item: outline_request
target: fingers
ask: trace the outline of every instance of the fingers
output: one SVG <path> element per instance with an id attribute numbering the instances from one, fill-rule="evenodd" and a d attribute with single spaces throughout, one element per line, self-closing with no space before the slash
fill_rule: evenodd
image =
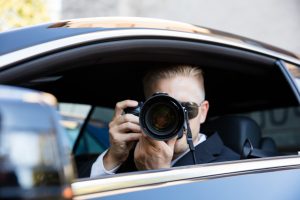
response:
<path id="1" fill-rule="evenodd" d="M 120 125 L 124 123 L 129 122 L 137 124 L 139 124 L 139 118 L 136 116 L 132 114 L 124 114 L 126 115 L 121 115 L 116 117 L 111 121 L 110 126 Z"/>
<path id="2" fill-rule="evenodd" d="M 140 133 L 141 136 L 141 128 L 138 122 L 138 117 L 130 114 L 125 114 L 127 115 L 122 115 L 113 120 L 109 125 L 109 129 L 110 135 L 115 139 L 113 140 L 122 141 L 125 137 L 127 141 L 127 137 L 126 136 L 124 137 L 121 135 L 129 135 L 132 133 Z M 128 141 L 131 141 L 129 138 Z"/>
<path id="3" fill-rule="evenodd" d="M 123 141 L 127 142 L 136 141 L 140 139 L 141 135 L 141 133 L 129 133 L 127 134 L 122 134 L 121 136 Z"/>
<path id="4" fill-rule="evenodd" d="M 155 148 L 164 149 L 169 149 L 169 145 L 164 141 L 160 141 L 155 139 L 153 139 L 150 137 L 144 134 L 143 135 L 140 139 L 144 144 L 145 146 L 149 146 L 149 145 Z M 176 138 L 173 146 L 171 146 L 173 151 L 174 148 L 174 144 L 175 146 Z"/>
<path id="5" fill-rule="evenodd" d="M 139 124 L 138 123 L 138 117 L 134 116 L 135 115 L 127 114 L 129 115 L 124 115 L 120 116 L 114 120 L 109 124 L 109 130 L 110 136 L 114 142 L 120 143 L 134 141 L 139 139 L 142 134 L 141 133 L 141 128 Z"/>
<path id="6" fill-rule="evenodd" d="M 135 148 L 134 155 L 134 160 L 136 167 L 140 170 L 149 169 L 153 169 L 168 168 L 171 166 L 171 162 L 174 154 L 174 149 L 170 148 L 170 146 L 164 141 L 158 141 L 147 136 L 143 134 L 143 135 L 139 140 Z M 173 141 L 167 142 L 174 148 L 175 143 L 176 139 L 171 140 Z"/>
<path id="7" fill-rule="evenodd" d="M 128 107 L 134 107 L 138 105 L 138 102 L 133 100 L 123 100 L 125 101 L 118 102 L 115 107 L 115 111 L 114 118 L 121 115 L 122 114 L 124 109 Z"/>
<path id="8" fill-rule="evenodd" d="M 175 145 L 177 140 L 177 137 L 172 138 L 169 140 L 165 142 L 166 141 L 161 141 L 153 139 L 148 136 L 144 134 L 143 135 L 141 138 L 142 141 L 143 139 L 143 143 L 146 145 L 145 143 L 154 147 L 161 147 L 165 148 L 168 147 L 173 150 L 174 150 Z"/>
<path id="9" fill-rule="evenodd" d="M 124 133 L 128 133 L 129 131 L 132 132 L 137 133 L 141 133 L 141 130 L 140 126 L 134 123 L 130 122 L 126 122 L 116 127 L 118 131 L 119 132 Z"/>
<path id="10" fill-rule="evenodd" d="M 175 137 L 167 141 L 167 145 L 173 150 L 174 150 L 175 144 L 177 140 L 177 137 Z"/>
<path id="11" fill-rule="evenodd" d="M 155 146 L 160 146 L 161 143 L 165 143 L 164 141 L 160 141 L 153 139 L 152 138 L 148 136 L 143 133 L 141 140 L 143 140 L 144 143 L 147 143 L 152 146 L 157 147 Z"/>
<path id="12" fill-rule="evenodd" d="M 141 130 L 140 126 L 134 123 L 130 122 L 126 122 L 119 125 L 110 125 L 110 130 L 109 128 L 110 135 L 113 141 L 121 142 L 127 142 L 131 141 L 138 140 L 142 134 L 141 135 Z"/>

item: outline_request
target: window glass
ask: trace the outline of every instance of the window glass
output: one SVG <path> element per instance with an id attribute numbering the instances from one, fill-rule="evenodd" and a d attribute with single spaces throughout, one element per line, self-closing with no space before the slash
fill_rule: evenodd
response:
<path id="1" fill-rule="evenodd" d="M 109 108 L 100 107 L 96 107 L 93 112 L 87 124 L 87 125 L 83 131 L 83 135 L 79 139 L 79 143 L 76 149 L 75 150 L 75 155 L 88 154 L 99 154 L 106 150 L 109 146 L 109 136 L 108 125 L 111 120 L 113 116 L 114 110 Z"/>
<path id="2" fill-rule="evenodd" d="M 64 128 L 66 132 L 68 139 L 70 149 L 72 149 L 77 138 L 84 121 L 88 114 L 92 106 L 88 105 L 81 104 L 65 103 L 59 103 L 58 109 L 62 119 L 61 124 Z"/>
<path id="3" fill-rule="evenodd" d="M 269 137 L 274 140 L 279 151 L 282 152 L 294 154 L 300 151 L 300 107 L 292 107 L 290 108 L 286 108 L 269 110 L 265 111 L 253 112 L 246 115 L 250 117 L 256 121 L 260 127 L 262 132 L 262 137 Z"/>
<path id="4" fill-rule="evenodd" d="M 101 153 L 106 150 L 109 146 L 109 142 L 108 125 L 111 120 L 113 116 L 114 110 L 110 108 L 100 107 L 96 107 L 93 111 L 89 120 L 86 126 L 83 131 L 83 133 L 80 137 L 79 134 L 86 119 L 92 107 L 91 105 L 78 104 L 70 103 L 59 103 L 59 111 L 62 117 L 61 123 L 65 130 L 68 138 L 69 145 L 72 150 L 78 137 L 78 144 L 75 150 L 75 155 L 88 154 L 97 154 Z"/>

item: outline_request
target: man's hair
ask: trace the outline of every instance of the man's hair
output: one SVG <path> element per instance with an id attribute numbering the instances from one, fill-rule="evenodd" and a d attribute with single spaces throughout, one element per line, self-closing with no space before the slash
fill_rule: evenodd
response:
<path id="1" fill-rule="evenodd" d="M 171 65 L 173 66 L 169 66 L 159 67 L 149 71 L 144 77 L 143 81 L 144 93 L 146 97 L 147 97 L 151 96 L 153 92 L 157 92 L 152 90 L 154 89 L 153 88 L 158 81 L 164 79 L 170 79 L 179 76 L 189 77 L 193 77 L 197 80 L 198 80 L 200 87 L 201 87 L 202 97 L 205 98 L 204 83 L 203 72 L 199 67 L 190 65 Z M 164 91 L 159 91 L 162 92 Z"/>

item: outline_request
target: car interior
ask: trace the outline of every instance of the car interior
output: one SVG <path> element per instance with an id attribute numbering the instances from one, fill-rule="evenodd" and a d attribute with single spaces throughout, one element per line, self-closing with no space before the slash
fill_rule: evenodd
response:
<path id="1" fill-rule="evenodd" d="M 147 71 L 159 67 L 181 64 L 187 64 L 201 67 L 204 72 L 206 98 L 210 103 L 210 108 L 206 122 L 201 126 L 201 130 L 209 136 L 212 132 L 217 131 L 227 146 L 238 153 L 242 154 L 246 139 L 250 140 L 253 147 L 267 153 L 274 152 L 265 156 L 276 155 L 280 152 L 286 155 L 291 155 L 298 151 L 298 142 L 288 145 L 281 145 L 277 143 L 284 137 L 278 133 L 273 139 L 272 134 L 265 134 L 261 125 L 267 127 L 266 122 L 260 119 L 272 112 L 276 113 L 285 112 L 277 109 L 291 109 L 295 116 L 299 118 L 299 105 L 298 98 L 286 76 L 282 71 L 282 67 L 277 59 L 265 55 L 226 46 L 221 46 L 213 44 L 155 38 L 156 39 L 135 39 L 91 44 L 54 53 L 18 63 L 18 67 L 3 69 L 0 74 L 0 79 L 2 83 L 30 88 L 51 93 L 57 98 L 59 102 L 82 105 L 89 105 L 90 109 L 82 120 L 77 135 L 72 146 L 76 165 L 79 178 L 88 177 L 90 172 L 91 165 L 100 153 L 109 147 L 108 140 L 107 126 L 109 119 L 103 121 L 92 120 L 97 107 L 108 108 L 112 113 L 116 102 L 126 99 L 133 99 L 139 101 L 144 101 L 142 86 L 142 78 Z M 81 146 L 89 142 L 85 135 L 98 129 L 92 130 L 93 123 L 98 125 L 104 132 L 101 136 L 90 134 L 90 140 L 97 141 L 102 139 L 101 148 L 91 152 Z M 295 141 L 299 136 L 293 134 L 288 140 Z M 23 74 L 17 77 L 16 74 Z"/>

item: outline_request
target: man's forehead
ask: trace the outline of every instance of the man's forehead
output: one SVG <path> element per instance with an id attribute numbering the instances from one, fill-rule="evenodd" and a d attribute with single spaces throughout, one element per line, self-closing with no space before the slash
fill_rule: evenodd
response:
<path id="1" fill-rule="evenodd" d="M 153 86 L 152 90 L 153 93 L 158 92 L 165 92 L 167 93 L 171 96 L 180 101 L 191 101 L 198 102 L 202 101 L 203 97 L 202 96 L 202 88 L 200 84 L 195 78 L 191 77 L 177 76 L 179 77 L 164 79 L 158 80 Z"/>

